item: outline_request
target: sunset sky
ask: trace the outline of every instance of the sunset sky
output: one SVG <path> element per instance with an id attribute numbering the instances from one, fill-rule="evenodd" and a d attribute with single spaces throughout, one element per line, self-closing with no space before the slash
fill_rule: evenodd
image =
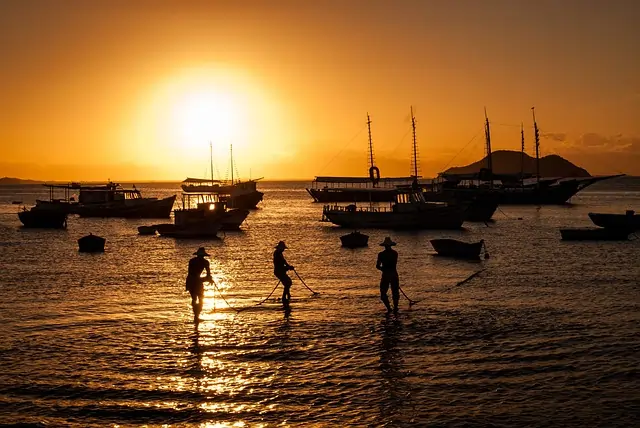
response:
<path id="1" fill-rule="evenodd" d="M 5 0 L 0 3 L 0 95 L 0 176 L 53 180 L 180 180 L 186 177 L 209 175 L 209 140 L 214 144 L 214 175 L 226 178 L 231 143 L 239 175 L 275 179 L 306 179 L 318 175 L 367 175 L 366 114 L 371 114 L 375 158 L 383 176 L 409 175 L 410 107 L 414 105 L 422 175 L 431 176 L 449 167 L 473 162 L 483 155 L 484 106 L 491 120 L 493 148 L 520 150 L 520 122 L 524 122 L 528 154 L 533 154 L 531 107 L 535 105 L 543 155 L 558 153 L 594 174 L 623 173 L 640 175 L 640 2 L 629 0 L 450 0 L 347 0 L 287 1 Z"/>

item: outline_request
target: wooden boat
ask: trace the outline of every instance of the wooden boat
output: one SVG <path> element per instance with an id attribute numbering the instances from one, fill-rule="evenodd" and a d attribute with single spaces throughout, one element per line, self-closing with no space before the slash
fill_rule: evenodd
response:
<path id="1" fill-rule="evenodd" d="M 230 231 L 231 230 L 238 230 L 249 214 L 249 209 L 227 208 L 227 199 L 220 199 L 219 195 L 208 193 L 183 193 L 182 200 L 182 208 L 174 210 L 174 224 L 180 227 L 195 223 L 201 224 L 203 221 L 207 221 L 220 224 L 220 230 Z"/>
<path id="2" fill-rule="evenodd" d="M 146 226 L 142 225 L 144 226 L 139 226 L 137 229 L 139 234 L 142 235 L 155 235 L 157 227 L 154 225 L 150 226 Z"/>
<path id="3" fill-rule="evenodd" d="M 469 259 L 480 259 L 480 254 L 483 248 L 485 249 L 485 259 L 488 254 L 483 240 L 473 243 L 469 243 L 453 239 L 435 239 L 430 241 L 430 242 L 434 249 L 439 255 L 449 257 Z"/>
<path id="4" fill-rule="evenodd" d="M 610 229 L 620 229 L 632 231 L 640 230 L 640 214 L 636 214 L 633 210 L 627 210 L 625 214 L 592 213 L 588 214 L 593 223 L 597 226 Z"/>
<path id="5" fill-rule="evenodd" d="M 67 213 L 65 212 L 54 211 L 41 209 L 36 206 L 28 210 L 25 208 L 17 214 L 25 228 L 53 228 L 62 229 L 67 227 Z"/>
<path id="6" fill-rule="evenodd" d="M 449 205 L 445 203 L 431 203 L 424 200 L 421 190 L 408 185 L 408 188 L 398 188 L 395 202 L 388 207 L 375 206 L 371 205 L 363 207 L 352 204 L 346 206 L 332 205 L 324 205 L 323 210 L 323 221 L 327 221 L 340 226 L 355 229 L 371 228 L 416 230 L 425 229 L 459 229 L 463 224 L 466 207 L 459 205 Z"/>
<path id="7" fill-rule="evenodd" d="M 104 248 L 106 240 L 107 239 L 91 234 L 85 236 L 78 239 L 79 251 L 82 252 L 104 252 Z"/>
<path id="8" fill-rule="evenodd" d="M 71 183 L 67 185 L 44 185 L 50 188 L 50 201 L 37 200 L 37 204 L 39 208 L 64 212 L 71 214 L 77 214 L 83 217 L 110 217 L 133 218 L 169 218 L 177 195 L 161 199 L 153 197 L 143 197 L 138 189 L 125 189 L 117 183 L 109 182 L 102 185 L 94 185 L 88 186 L 77 183 Z M 65 199 L 53 199 L 53 189 L 65 189 Z M 74 202 L 69 196 L 70 191 L 79 191 L 78 202 Z"/>
<path id="9" fill-rule="evenodd" d="M 351 233 L 340 237 L 341 242 L 343 247 L 350 248 L 357 248 L 364 247 L 368 246 L 368 240 L 369 236 L 361 233 L 357 231 Z"/>
<path id="10" fill-rule="evenodd" d="M 631 232 L 625 229 L 593 228 L 568 228 L 566 229 L 560 229 L 561 239 L 567 241 L 581 241 L 585 240 L 598 241 L 613 241 L 628 240 L 628 237 Z"/>
<path id="11" fill-rule="evenodd" d="M 257 190 L 257 183 L 261 178 L 242 181 L 234 179 L 234 167 L 232 145 L 231 148 L 231 164 L 230 168 L 231 172 L 231 181 L 213 180 L 212 146 L 210 143 L 211 157 L 211 179 L 188 178 L 184 180 L 181 186 L 183 192 L 199 194 L 208 193 L 216 195 L 217 198 L 225 202 L 228 208 L 247 209 L 255 209 L 258 203 L 263 200 L 264 193 Z"/>

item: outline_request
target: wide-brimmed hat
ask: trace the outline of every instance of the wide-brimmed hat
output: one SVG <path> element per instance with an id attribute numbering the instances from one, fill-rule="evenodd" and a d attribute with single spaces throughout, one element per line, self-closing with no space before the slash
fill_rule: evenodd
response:
<path id="1" fill-rule="evenodd" d="M 378 245 L 383 246 L 395 246 L 396 244 L 396 242 L 392 241 L 390 237 L 386 237 L 383 242 Z"/>
<path id="2" fill-rule="evenodd" d="M 280 249 L 278 248 L 286 249 L 288 248 L 285 243 L 284 241 L 279 241 L 277 245 L 273 248 Z"/>
<path id="3" fill-rule="evenodd" d="M 193 253 L 193 255 L 200 256 L 210 256 L 206 251 L 204 247 L 199 247 L 197 251 Z"/>

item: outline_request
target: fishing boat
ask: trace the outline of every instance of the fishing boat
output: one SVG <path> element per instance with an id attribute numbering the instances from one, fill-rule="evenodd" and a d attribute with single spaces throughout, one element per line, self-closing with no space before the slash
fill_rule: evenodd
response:
<path id="1" fill-rule="evenodd" d="M 381 178 L 379 168 L 374 164 L 374 159 L 370 117 L 367 113 L 369 169 L 369 177 L 361 177 L 317 176 L 306 190 L 315 202 L 327 203 L 346 202 L 391 202 L 395 200 L 396 187 L 411 184 L 414 177 L 395 177 Z"/>
<path id="2" fill-rule="evenodd" d="M 369 236 L 361 233 L 357 231 L 355 231 L 340 237 L 341 243 L 343 247 L 354 249 L 355 248 L 359 248 L 368 246 L 368 240 Z"/>
<path id="3" fill-rule="evenodd" d="M 335 204 L 323 206 L 323 220 L 344 227 L 355 229 L 371 228 L 416 230 L 425 229 L 458 229 L 463 225 L 466 207 L 459 205 L 449 205 L 445 203 L 434 203 L 425 201 L 420 189 L 412 186 L 406 186 L 397 190 L 394 202 L 387 207 L 378 205 L 359 206 L 355 203 L 344 206 Z"/>
<path id="4" fill-rule="evenodd" d="M 567 228 L 565 229 L 560 229 L 561 239 L 567 241 L 614 241 L 627 240 L 631 232 L 629 230 L 613 228 L 615 229 L 605 228 Z"/>
<path id="5" fill-rule="evenodd" d="M 97 252 L 104 252 L 104 248 L 106 240 L 107 239 L 91 234 L 85 236 L 78 239 L 79 251 L 92 253 Z"/>
<path id="6" fill-rule="evenodd" d="M 41 209 L 77 214 L 83 217 L 110 217 L 133 218 L 169 218 L 176 198 L 174 195 L 161 199 L 154 197 L 142 197 L 141 193 L 134 185 L 132 189 L 125 189 L 119 184 L 110 181 L 106 184 L 94 185 L 82 185 L 78 183 L 72 183 L 65 185 L 56 185 L 44 184 L 50 190 L 50 201 L 37 200 L 36 206 Z M 53 197 L 54 189 L 63 189 L 65 193 L 65 198 L 57 199 Z M 69 194 L 74 191 L 79 194 L 77 203 Z"/>
<path id="7" fill-rule="evenodd" d="M 65 212 L 41 209 L 36 206 L 29 209 L 25 207 L 22 211 L 18 212 L 18 216 L 25 228 L 53 228 L 62 229 L 67 227 L 67 213 Z"/>
<path id="8" fill-rule="evenodd" d="M 228 231 L 239 230 L 241 225 L 249 214 L 249 209 L 227 209 L 225 200 L 220 200 L 216 194 L 206 193 L 183 193 L 182 200 L 182 208 L 174 210 L 174 224 L 165 224 L 155 225 L 156 229 L 161 236 L 186 237 L 209 237 L 216 236 L 219 230 Z"/>
<path id="9" fill-rule="evenodd" d="M 625 214 L 594 213 L 590 213 L 588 214 L 592 222 L 597 226 L 609 229 L 619 229 L 631 231 L 640 230 L 640 214 L 636 214 L 634 210 L 627 210 Z"/>
<path id="10" fill-rule="evenodd" d="M 183 181 L 181 187 L 183 192 L 199 194 L 208 193 L 216 195 L 221 200 L 223 200 L 228 208 L 249 209 L 255 209 L 259 203 L 263 200 L 264 193 L 257 190 L 257 182 L 263 178 L 251 179 L 246 181 L 236 180 L 234 176 L 233 147 L 230 147 L 230 160 L 231 181 L 213 180 L 213 173 L 212 146 L 210 142 L 210 153 L 211 175 L 211 179 L 188 178 Z"/>
<path id="11" fill-rule="evenodd" d="M 431 245 L 438 254 L 442 256 L 467 259 L 479 259 L 481 251 L 484 249 L 486 259 L 488 254 L 483 240 L 473 243 L 469 243 L 453 239 L 435 239 L 430 241 Z"/>
<path id="12" fill-rule="evenodd" d="M 440 174 L 439 179 L 442 185 L 447 191 L 456 195 L 491 193 L 495 193 L 498 205 L 561 205 L 566 203 L 579 192 L 600 181 L 618 177 L 624 174 L 593 177 L 570 178 L 560 177 L 541 177 L 540 171 L 539 140 L 539 130 L 535 116 L 535 109 L 532 108 L 535 140 L 536 164 L 536 174 L 524 174 L 524 158 L 525 150 L 523 125 L 521 125 L 521 174 L 495 174 L 493 169 L 491 145 L 490 125 L 485 110 L 485 131 L 487 159 L 487 166 L 476 173 L 464 174 Z"/>

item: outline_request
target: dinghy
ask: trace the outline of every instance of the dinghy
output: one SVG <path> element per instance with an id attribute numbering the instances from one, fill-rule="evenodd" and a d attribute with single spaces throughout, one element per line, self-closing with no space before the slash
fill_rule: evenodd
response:
<path id="1" fill-rule="evenodd" d="M 156 233 L 156 229 L 157 229 L 155 225 L 149 226 L 143 226 L 145 225 L 137 227 L 139 235 L 155 235 Z"/>
<path id="2" fill-rule="evenodd" d="M 79 239 L 78 238 L 79 250 L 81 252 L 104 252 L 104 248 L 106 239 L 92 234 L 91 232 L 90 234 Z"/>
<path id="3" fill-rule="evenodd" d="M 636 214 L 633 210 L 627 210 L 625 214 L 594 213 L 590 213 L 588 214 L 593 223 L 598 226 L 610 229 L 622 229 L 631 231 L 640 230 L 640 214 Z"/>
<path id="4" fill-rule="evenodd" d="M 435 251 L 442 256 L 466 259 L 480 259 L 480 254 L 483 248 L 485 249 L 485 258 L 488 258 L 488 254 L 483 240 L 473 243 L 469 243 L 452 239 L 435 239 L 430 241 Z"/>
<path id="5" fill-rule="evenodd" d="M 343 247 L 354 249 L 352 248 L 359 248 L 368 246 L 368 240 L 369 236 L 361 233 L 357 231 L 351 233 L 340 237 L 341 242 Z"/>

